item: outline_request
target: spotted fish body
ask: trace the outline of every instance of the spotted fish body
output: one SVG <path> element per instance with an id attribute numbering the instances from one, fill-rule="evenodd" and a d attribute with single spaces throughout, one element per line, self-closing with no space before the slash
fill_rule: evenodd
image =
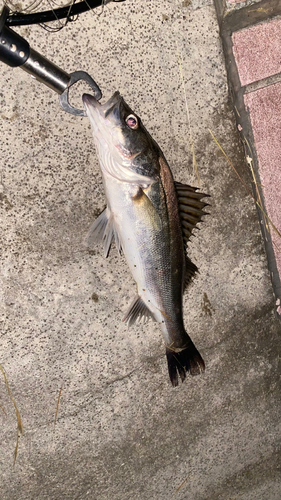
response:
<path id="1" fill-rule="evenodd" d="M 205 203 L 200 200 L 206 195 L 197 192 L 196 188 L 174 182 L 170 169 L 160 149 L 143 126 L 139 118 L 128 106 L 117 91 L 103 106 L 93 97 L 87 94 L 83 95 L 84 106 L 92 127 L 95 144 L 100 163 L 107 202 L 107 206 L 90 229 L 87 241 L 89 247 L 102 241 L 107 257 L 113 238 L 119 251 L 122 249 L 132 274 L 137 284 L 138 293 L 127 311 L 124 320 L 130 325 L 141 319 L 151 318 L 159 324 L 164 338 L 170 378 L 173 385 L 178 385 L 178 373 L 183 382 L 188 370 L 193 376 L 204 371 L 204 362 L 185 329 L 183 322 L 182 298 L 185 289 L 197 270 L 186 254 L 186 244 L 195 225 L 201 220 Z"/>

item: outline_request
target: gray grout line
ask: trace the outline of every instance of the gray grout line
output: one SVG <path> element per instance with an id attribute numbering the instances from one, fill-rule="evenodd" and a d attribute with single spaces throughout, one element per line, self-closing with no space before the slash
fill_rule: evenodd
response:
<path id="1" fill-rule="evenodd" d="M 268 77 L 267 77 L 261 80 L 254 82 L 243 87 L 242 88 L 244 95 L 255 91 L 275 84 L 281 82 L 281 73 L 279 73 Z"/>
<path id="2" fill-rule="evenodd" d="M 248 28 L 256 24 L 269 21 L 281 15 L 281 0 L 262 0 L 256 4 L 245 6 L 237 10 L 226 12 L 226 8 L 224 4 L 221 0 L 214 0 L 215 8 L 216 8 L 219 25 L 221 30 L 233 32 Z"/>

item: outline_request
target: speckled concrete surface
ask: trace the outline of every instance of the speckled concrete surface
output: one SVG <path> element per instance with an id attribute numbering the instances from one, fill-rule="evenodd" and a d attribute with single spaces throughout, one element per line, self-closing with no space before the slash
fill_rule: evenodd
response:
<path id="1" fill-rule="evenodd" d="M 1 419 L 1 500 L 49 499 L 150 500 L 168 499 L 217 500 L 280 500 L 280 390 L 278 364 L 280 357 L 280 324 L 274 319 L 272 290 L 254 204 L 212 140 L 208 128 L 213 131 L 242 175 L 247 175 L 229 101 L 223 57 L 214 8 L 208 1 L 197 4 L 179 1 L 157 0 L 146 3 L 136 0 L 108 6 L 100 16 L 87 14 L 58 33 L 50 35 L 37 27 L 20 29 L 33 47 L 67 71 L 85 69 L 99 82 L 106 100 L 117 88 L 137 112 L 165 153 L 177 180 L 196 184 L 189 141 L 188 119 L 178 60 L 180 52 L 190 119 L 202 189 L 212 195 L 211 215 L 190 245 L 190 254 L 201 271 L 185 298 L 185 324 L 206 360 L 206 373 L 174 389 L 169 384 L 163 345 L 159 330 L 153 324 L 126 329 L 121 319 L 136 289 L 123 258 L 113 249 L 106 262 L 101 248 L 89 254 L 81 244 L 89 226 L 105 204 L 102 184 L 88 121 L 65 114 L 60 110 L 56 95 L 21 71 L 1 66 L 1 214 L 2 218 L 1 313 L 1 364 L 5 369 L 13 396 L 21 415 L 24 431 L 19 443 L 17 461 L 13 468 L 17 421 L 3 378 L 0 387 Z M 81 86 L 73 96 L 73 103 L 80 103 Z M 54 422 L 59 392 L 62 387 L 56 426 Z"/>
<path id="2" fill-rule="evenodd" d="M 233 49 L 240 77 L 241 85 L 246 85 L 279 73 L 281 70 L 280 50 L 281 46 L 281 19 L 277 19 L 270 22 L 265 22 L 237 32 L 233 33 Z"/>

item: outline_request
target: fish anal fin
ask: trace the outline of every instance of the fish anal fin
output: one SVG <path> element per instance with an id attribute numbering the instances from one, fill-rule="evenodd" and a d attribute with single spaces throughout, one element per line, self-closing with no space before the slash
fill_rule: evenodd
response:
<path id="1" fill-rule="evenodd" d="M 108 256 L 111 245 L 113 238 L 115 238 L 116 246 L 120 254 L 121 251 L 121 241 L 118 232 L 114 223 L 114 218 L 110 211 L 108 206 L 98 217 L 91 226 L 85 239 L 85 244 L 88 248 L 92 248 L 101 242 L 103 242 L 104 248 L 104 254 L 106 258 Z"/>
<path id="2" fill-rule="evenodd" d="M 154 321 L 156 321 L 153 314 L 148 308 L 140 296 L 136 296 L 135 298 L 128 309 L 123 319 L 123 321 L 127 323 L 129 327 L 135 323 L 137 321 L 143 320 L 143 322 L 147 322 L 150 318 Z"/>
<path id="3" fill-rule="evenodd" d="M 179 212 L 181 221 L 184 240 L 186 242 L 188 241 L 194 229 L 199 229 L 195 226 L 201 221 L 203 216 L 208 214 L 203 210 L 208 204 L 201 201 L 202 198 L 209 197 L 207 194 L 198 192 L 197 188 L 177 182 L 174 182 L 178 200 Z"/>

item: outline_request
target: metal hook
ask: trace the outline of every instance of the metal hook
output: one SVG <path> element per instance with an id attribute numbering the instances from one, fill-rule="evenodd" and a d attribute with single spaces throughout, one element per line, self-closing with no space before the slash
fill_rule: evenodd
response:
<path id="1" fill-rule="evenodd" d="M 77 116 L 86 116 L 85 111 L 73 107 L 69 102 L 69 88 L 78 81 L 82 80 L 89 84 L 94 91 L 94 95 L 97 100 L 100 100 L 102 96 L 101 90 L 91 76 L 87 73 L 83 71 L 75 71 L 70 74 L 70 79 L 68 83 L 67 87 L 62 93 L 59 98 L 60 104 L 64 111 L 73 114 Z"/>

